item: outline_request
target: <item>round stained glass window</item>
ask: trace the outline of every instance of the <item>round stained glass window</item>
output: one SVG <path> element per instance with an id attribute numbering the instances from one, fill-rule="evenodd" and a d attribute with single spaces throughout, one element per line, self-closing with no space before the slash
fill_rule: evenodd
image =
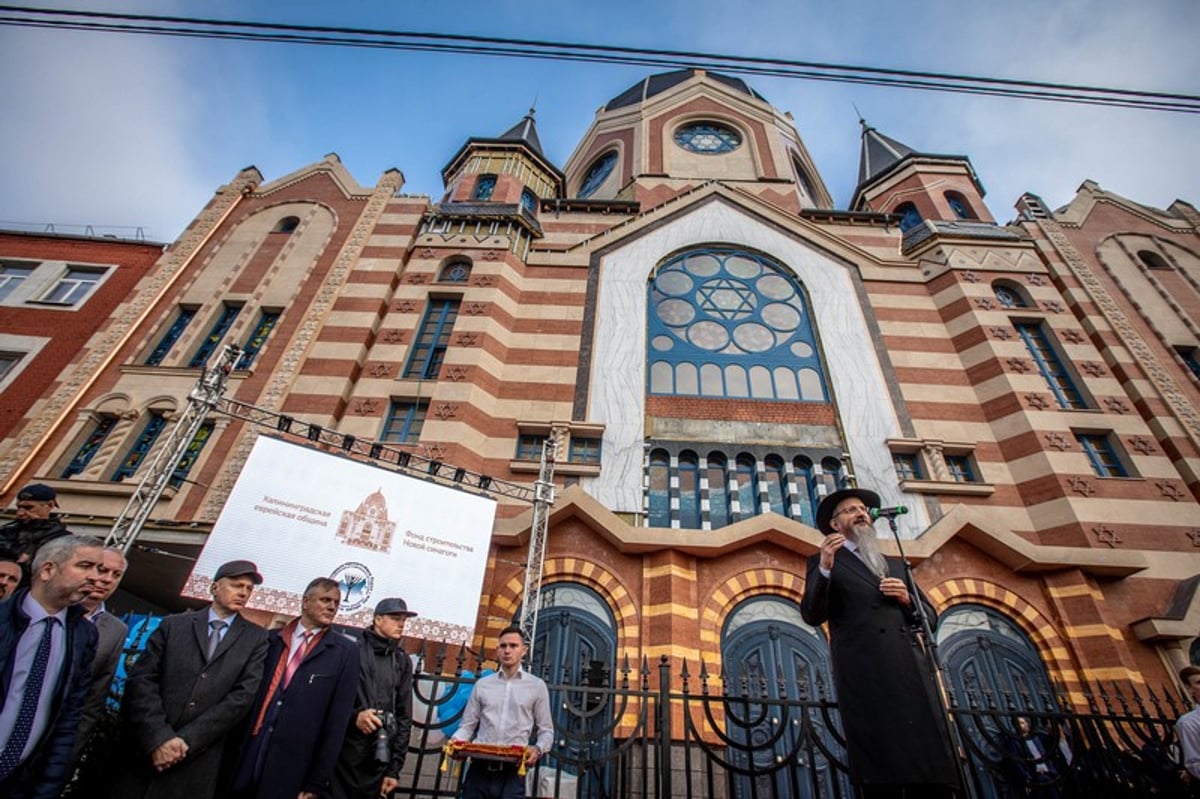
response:
<path id="1" fill-rule="evenodd" d="M 578 195 L 579 199 L 585 199 L 591 196 L 604 182 L 612 172 L 618 157 L 616 151 L 609 151 L 594 161 L 581 183 Z"/>
<path id="2" fill-rule="evenodd" d="M 742 141 L 740 134 L 732 128 L 722 124 L 713 122 L 700 122 L 681 126 L 674 134 L 675 142 L 684 149 L 690 152 L 702 154 L 717 154 L 730 152 L 738 148 Z"/>
<path id="3" fill-rule="evenodd" d="M 827 401 L 820 362 L 802 288 L 782 267 L 755 253 L 732 248 L 708 247 L 679 254 L 663 264 L 649 282 L 649 376 L 651 393 L 811 401 Z"/>

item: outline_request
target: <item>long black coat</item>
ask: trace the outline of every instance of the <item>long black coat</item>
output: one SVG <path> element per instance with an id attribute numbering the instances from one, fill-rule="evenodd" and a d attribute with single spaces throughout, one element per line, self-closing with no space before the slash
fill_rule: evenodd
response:
<path id="1" fill-rule="evenodd" d="M 208 613 L 207 609 L 166 617 L 150 637 L 146 649 L 128 674 L 122 710 L 124 725 L 132 745 L 131 763 L 113 793 L 114 798 L 204 799 L 215 796 L 226 738 L 247 715 L 261 677 L 267 649 L 267 631 L 238 616 L 224 636 L 211 661 L 207 661 Z M 185 760 L 161 773 L 151 767 L 150 754 L 161 744 L 177 736 L 183 737 L 189 748 Z"/>
<path id="2" fill-rule="evenodd" d="M 336 766 L 332 792 L 333 799 L 355 799 L 366 796 L 375 796 L 385 776 L 398 778 L 406 756 L 410 738 L 412 707 L 412 667 L 408 655 L 394 642 L 383 638 L 370 629 L 364 629 L 359 640 L 359 677 L 353 710 Z M 375 759 L 376 734 L 363 734 L 354 723 L 357 713 L 368 708 L 391 711 L 397 720 L 390 736 L 390 761 L 382 764 Z"/>
<path id="3" fill-rule="evenodd" d="M 234 780 L 236 795 L 267 799 L 294 799 L 302 791 L 328 796 L 335 764 L 349 722 L 358 680 L 358 648 L 349 638 L 333 629 L 328 630 L 300 664 L 287 687 L 267 696 L 275 669 L 281 658 L 286 659 L 292 633 L 297 625 L 293 622 L 281 631 L 271 631 L 264 671 L 249 721 L 250 733 L 243 747 Z M 263 705 L 267 700 L 273 704 L 258 735 L 254 735 L 253 727 Z M 254 771 L 260 763 L 257 780 Z"/>
<path id="4" fill-rule="evenodd" d="M 851 781 L 859 785 L 958 785 L 958 777 L 928 660 L 916 645 L 914 604 L 907 608 L 880 593 L 879 580 L 851 550 L 838 549 L 829 579 L 819 573 L 820 554 L 810 556 L 801 612 L 805 622 L 814 625 L 829 623 L 833 672 L 847 745 Z M 888 558 L 889 576 L 904 579 L 902 562 Z M 932 610 L 924 596 L 916 592 L 925 606 L 933 626 Z"/>
<path id="5" fill-rule="evenodd" d="M 54 700 L 48 725 L 28 757 L 0 788 L 0 794 L 11 799 L 53 799 L 58 796 L 71 773 L 72 751 L 91 676 L 90 666 L 95 652 L 97 634 L 94 626 L 85 619 L 82 606 L 68 607 L 65 642 L 64 663 L 54 690 Z M 13 656 L 20 638 L 31 620 L 21 607 L 29 589 L 21 589 L 0 603 L 0 709 L 5 701 L 14 667 Z"/>

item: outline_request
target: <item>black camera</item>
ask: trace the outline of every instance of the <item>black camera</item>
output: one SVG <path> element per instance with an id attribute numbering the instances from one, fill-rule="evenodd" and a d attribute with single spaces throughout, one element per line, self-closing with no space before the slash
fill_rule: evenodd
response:
<path id="1" fill-rule="evenodd" d="M 382 726 L 375 731 L 374 746 L 374 757 L 377 762 L 385 764 L 391 762 L 391 740 L 395 732 L 397 722 L 394 713 L 378 709 L 374 711 L 376 715 L 382 722 Z"/>

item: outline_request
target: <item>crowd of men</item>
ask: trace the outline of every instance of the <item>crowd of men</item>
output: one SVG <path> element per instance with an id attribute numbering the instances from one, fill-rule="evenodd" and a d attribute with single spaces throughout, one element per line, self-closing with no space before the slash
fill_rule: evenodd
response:
<path id="1" fill-rule="evenodd" d="M 298 618 L 272 632 L 244 618 L 243 610 L 263 578 L 254 562 L 236 559 L 220 566 L 212 578 L 210 607 L 163 618 L 128 673 L 121 710 L 123 740 L 117 778 L 92 793 L 122 799 L 229 796 L 235 799 L 305 799 L 389 796 L 396 789 L 408 746 L 412 712 L 413 667 L 400 643 L 410 611 L 403 598 L 385 598 L 376 605 L 371 626 L 352 635 L 332 626 L 341 604 L 341 586 L 329 577 L 313 578 L 302 594 Z M 105 707 L 127 634 L 125 624 L 105 610 L 127 568 L 125 556 L 94 538 L 73 535 L 52 515 L 57 502 L 53 489 L 35 484 L 20 490 L 17 520 L 0 530 L 0 798 L 57 799 L 72 775 Z M 881 501 L 871 490 L 852 488 L 831 493 L 817 508 L 817 525 L 826 538 L 809 560 L 801 613 L 810 625 L 828 625 L 851 781 L 861 798 L 960 797 L 964 788 L 922 634 L 934 610 L 898 559 L 883 556 L 874 533 L 871 512 Z M 523 764 L 537 763 L 555 741 L 547 685 L 521 667 L 529 645 L 518 627 L 508 627 L 497 637 L 498 670 L 475 683 L 454 739 L 524 749 Z M 521 799 L 526 784 L 515 761 L 473 761 L 462 782 L 462 799 Z M 1200 778 L 1200 713 L 1198 709 L 1180 718 L 1181 780 L 1192 788 Z M 1026 721 L 1016 752 L 1034 767 L 1026 783 L 1046 782 L 1051 742 L 1040 740 Z M 1188 667 L 1179 676 L 1200 705 L 1200 668 Z"/>
<path id="2" fill-rule="evenodd" d="M 333 626 L 342 599 L 340 584 L 326 577 L 313 578 L 302 594 L 298 618 L 272 632 L 244 618 L 243 610 L 263 578 L 253 561 L 237 560 L 222 564 L 212 577 L 209 607 L 165 617 L 128 673 L 121 706 L 121 740 L 113 779 L 87 793 L 116 799 L 233 797 L 237 799 L 349 799 L 388 796 L 396 789 L 408 747 L 412 713 L 413 665 L 400 644 L 407 619 L 415 615 L 400 597 L 385 598 L 376 605 L 371 625 L 353 635 Z M 96 538 L 73 535 L 51 514 L 57 505 L 53 489 L 35 483 L 18 493 L 18 520 L 0 528 L 0 796 L 16 799 L 57 799 L 71 779 L 105 709 L 127 635 L 126 625 L 104 609 L 127 569 L 125 556 Z M 526 645 L 518 630 L 507 630 L 499 637 L 500 672 L 479 681 L 457 737 L 492 744 L 528 743 L 526 762 L 532 763 L 551 746 L 553 731 L 545 683 L 519 667 Z M 514 762 L 499 768 L 474 767 L 467 775 L 464 797 L 523 797 L 524 783 Z"/>

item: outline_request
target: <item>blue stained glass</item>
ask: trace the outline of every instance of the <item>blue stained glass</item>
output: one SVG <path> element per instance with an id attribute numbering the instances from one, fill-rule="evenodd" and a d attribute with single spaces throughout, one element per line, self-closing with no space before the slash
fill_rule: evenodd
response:
<path id="1" fill-rule="evenodd" d="M 213 352 L 233 323 L 241 309 L 241 306 L 233 305 L 224 305 L 221 314 L 214 324 L 209 333 L 189 362 L 188 366 L 193 368 L 204 367 Z"/>
<path id="2" fill-rule="evenodd" d="M 180 337 L 195 314 L 195 310 L 181 308 L 173 323 L 164 334 L 146 361 L 146 365 L 159 365 L 163 360 Z"/>
<path id="3" fill-rule="evenodd" d="M 176 488 L 183 484 L 191 470 L 215 429 L 215 423 L 211 421 L 205 421 L 196 432 L 172 474 L 169 485 Z"/>
<path id="4" fill-rule="evenodd" d="M 694 153 L 707 154 L 717 154 L 731 152 L 741 145 L 741 136 L 737 131 L 727 126 L 713 122 L 700 122 L 682 126 L 675 131 L 674 138 L 676 143 L 684 149 Z"/>
<path id="5" fill-rule="evenodd" d="M 244 346 L 235 368 L 240 369 L 248 369 L 253 363 L 280 316 L 278 312 L 263 311 L 260 316 L 259 322 L 250 338 Z"/>
<path id="6" fill-rule="evenodd" d="M 706 248 L 686 252 L 667 261 L 649 282 L 648 346 L 649 394 L 750 398 L 773 400 L 827 401 L 824 373 L 804 290 L 789 273 L 760 255 L 730 248 Z"/>
<path id="7" fill-rule="evenodd" d="M 537 197 L 530 189 L 523 189 L 520 200 L 522 208 L 530 214 L 536 214 L 537 210 Z"/>
<path id="8" fill-rule="evenodd" d="M 116 417 L 106 416 L 98 420 L 92 431 L 83 443 L 71 461 L 61 474 L 64 479 L 83 472 L 102 444 L 114 427 L 116 422 Z"/>
<path id="9" fill-rule="evenodd" d="M 474 188 L 473 199 L 483 201 L 490 200 L 496 185 L 496 175 L 481 175 L 478 179 Z"/>
<path id="10" fill-rule="evenodd" d="M 909 203 L 905 203 L 895 209 L 894 213 L 900 217 L 899 226 L 902 232 L 906 232 L 922 223 L 922 218 L 919 212 L 913 204 Z"/>
<path id="11" fill-rule="evenodd" d="M 149 418 L 143 430 L 110 480 L 118 482 L 124 478 L 134 475 L 160 435 L 166 424 L 166 420 L 161 414 L 153 413 Z"/>
<path id="12" fill-rule="evenodd" d="M 577 196 L 582 199 L 588 198 L 601 186 L 611 173 L 618 159 L 617 152 L 610 150 L 595 161 L 589 169 L 582 182 Z"/>

